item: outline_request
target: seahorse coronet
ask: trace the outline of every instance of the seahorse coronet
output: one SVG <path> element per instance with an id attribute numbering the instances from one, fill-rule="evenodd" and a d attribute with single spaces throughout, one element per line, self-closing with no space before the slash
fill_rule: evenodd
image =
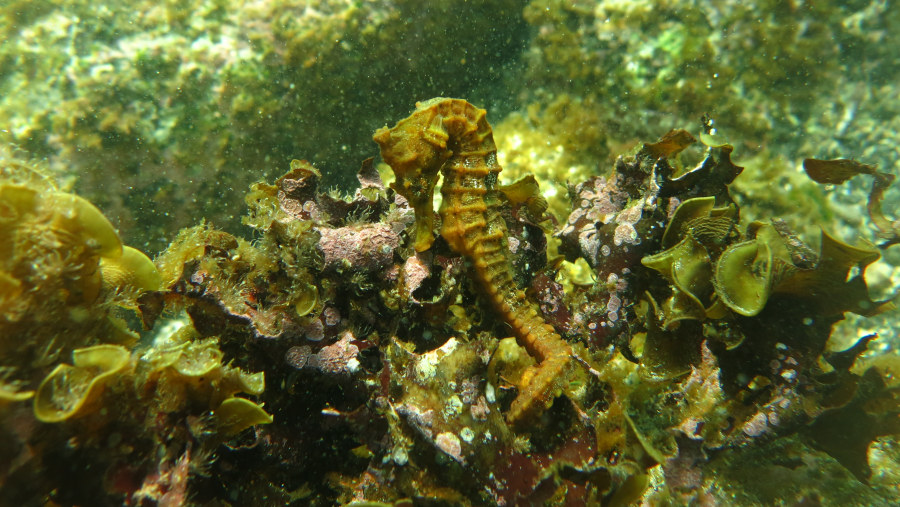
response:
<path id="1" fill-rule="evenodd" d="M 500 213 L 501 199 L 496 185 L 501 168 L 498 162 L 492 130 L 486 119 L 487 112 L 464 100 L 439 97 L 418 103 L 414 112 L 391 128 L 384 127 L 375 133 L 374 139 L 380 146 L 382 157 L 395 173 L 396 181 L 392 188 L 409 201 L 416 215 L 416 250 L 427 250 L 433 242 L 433 209 L 431 200 L 438 180 L 438 171 L 444 177 L 441 187 L 442 203 L 439 210 L 442 221 L 440 233 L 452 250 L 468 259 L 484 295 L 511 329 L 517 341 L 538 363 L 533 372 L 524 379 L 506 417 L 510 424 L 520 423 L 545 410 L 560 391 L 572 353 L 571 347 L 543 318 L 536 304 L 527 298 L 514 282 L 512 263 L 508 253 L 506 224 Z"/>

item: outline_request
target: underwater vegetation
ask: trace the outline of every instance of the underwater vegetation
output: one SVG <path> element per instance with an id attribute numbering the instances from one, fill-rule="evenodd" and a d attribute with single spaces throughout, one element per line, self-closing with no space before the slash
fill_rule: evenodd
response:
<path id="1" fill-rule="evenodd" d="M 599 505 L 778 504 L 875 505 L 896 503 L 900 394 L 892 361 L 868 361 L 867 349 L 884 338 L 868 334 L 842 352 L 828 346 L 835 327 L 850 314 L 869 317 L 895 312 L 894 296 L 872 297 L 866 271 L 898 241 L 900 226 L 881 206 L 892 176 L 874 166 L 846 159 L 805 161 L 806 172 L 817 184 L 840 185 L 854 177 L 874 180 L 866 206 L 880 241 L 849 244 L 825 229 L 816 238 L 803 237 L 778 215 L 746 221 L 731 189 L 746 170 L 732 161 L 733 147 L 707 118 L 696 132 L 678 129 L 630 149 L 589 177 L 569 183 L 566 215 L 554 218 L 534 176 L 504 185 L 488 112 L 460 99 L 437 98 L 419 103 L 411 116 L 373 134 L 387 168 L 367 158 L 357 173 L 358 187 L 348 195 L 323 189 L 323 172 L 308 161 L 292 160 L 281 178 L 252 184 L 246 194 L 243 223 L 255 232 L 251 242 L 203 221 L 181 231 L 155 260 L 126 245 L 101 212 L 84 198 L 61 190 L 42 165 L 5 150 L 0 161 L 0 262 L 0 497 L 4 502 L 97 505 Z M 433 206 L 439 184 L 441 203 L 437 214 Z"/>
<path id="2" fill-rule="evenodd" d="M 389 117 L 400 117 L 414 101 L 436 95 L 464 97 L 493 111 L 501 162 L 511 180 L 534 173 L 557 217 L 565 214 L 565 180 L 582 181 L 632 147 L 708 112 L 739 141 L 742 163 L 766 176 L 737 180 L 734 193 L 746 212 L 762 217 L 752 194 L 766 194 L 768 182 L 777 181 L 786 191 L 764 199 L 786 219 L 797 219 L 797 228 L 843 215 L 808 197 L 815 186 L 798 171 L 787 171 L 792 156 L 856 157 L 889 169 L 900 141 L 900 110 L 894 88 L 900 68 L 895 62 L 900 12 L 886 1 L 687 1 L 436 0 L 424 10 L 418 0 L 245 0 L 133 1 L 125 5 L 79 0 L 41 3 L 10 0 L 0 7 L 0 138 L 47 160 L 50 169 L 105 213 L 129 243 L 155 255 L 164 249 L 175 230 L 194 225 L 198 216 L 232 234 L 241 234 L 238 218 L 244 189 L 260 176 L 273 181 L 281 172 L 278 162 L 301 156 L 323 170 L 324 185 L 352 190 L 356 160 L 369 150 L 371 133 Z M 830 195 L 848 207 L 859 201 L 848 190 Z M 897 205 L 896 190 L 886 201 Z"/>
<path id="3" fill-rule="evenodd" d="M 185 475 L 177 482 L 169 474 L 177 461 L 191 456 L 192 446 L 166 447 L 169 440 L 188 442 L 184 434 L 196 433 L 194 453 L 212 453 L 225 439 L 253 425 L 271 422 L 271 416 L 251 400 L 234 394 L 258 395 L 264 388 L 264 373 L 248 373 L 225 363 L 214 336 L 201 339 L 188 325 L 145 346 L 132 326 L 139 296 L 161 290 L 163 279 L 155 264 L 139 250 L 123 245 L 115 229 L 96 207 L 83 198 L 56 188 L 46 169 L 5 149 L 0 155 L 0 234 L 4 238 L 0 263 L 2 310 L 0 317 L 0 401 L 3 425 L 0 447 L 3 457 L 2 503 L 33 503 L 51 493 L 55 475 L 80 486 L 77 494 L 61 492 L 58 502 L 104 504 L 120 499 L 124 487 L 133 501 L 146 497 L 173 502 L 184 496 Z"/>

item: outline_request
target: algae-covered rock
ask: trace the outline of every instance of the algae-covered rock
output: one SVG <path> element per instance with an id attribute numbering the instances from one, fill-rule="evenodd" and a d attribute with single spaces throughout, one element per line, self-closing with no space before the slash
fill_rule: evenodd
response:
<path id="1" fill-rule="evenodd" d="M 0 225 L 34 248 L 26 256 L 0 242 L 10 258 L 40 261 L 71 253 L 90 261 L 93 292 L 78 288 L 83 279 L 61 269 L 58 278 L 20 277 L 21 269 L 1 269 L 0 287 L 11 306 L 24 305 L 18 321 L 1 323 L 18 338 L 0 350 L 0 457 L 0 493 L 6 498 L 70 504 L 109 503 L 348 503 L 488 505 L 631 504 L 774 503 L 785 497 L 797 503 L 867 502 L 892 498 L 891 481 L 867 476 L 870 470 L 891 476 L 898 396 L 887 363 L 867 360 L 884 348 L 882 339 L 867 336 L 846 352 L 825 350 L 832 326 L 847 311 L 873 314 L 892 305 L 870 298 L 864 278 L 880 252 L 825 236 L 815 252 L 770 213 L 742 228 L 743 200 L 731 198 L 731 183 L 743 170 L 729 159 L 740 143 L 728 144 L 704 121 L 705 158 L 690 170 L 694 137 L 677 129 L 571 186 L 572 211 L 559 232 L 562 253 L 581 266 L 581 278 L 566 280 L 544 239 L 553 222 L 532 223 L 545 209 L 533 177 L 502 187 L 491 210 L 509 231 L 502 248 L 514 258 L 510 297 L 535 299 L 534 312 L 558 333 L 566 365 L 537 399 L 542 410 L 513 427 L 503 418 L 518 395 L 539 375 L 533 357 L 510 337 L 509 323 L 494 317 L 472 275 L 472 265 L 439 238 L 419 253 L 410 202 L 381 182 L 369 160 L 358 174 L 361 188 L 352 195 L 319 189 L 328 172 L 296 159 L 282 178 L 252 185 L 246 199 L 251 240 L 203 222 L 178 234 L 155 264 L 127 246 L 116 256 L 106 227 L 85 204 L 23 178 L 0 184 Z M 39 224 L 42 216 L 65 234 L 27 236 L 8 215 Z M 148 330 L 139 342 L 123 325 L 133 298 Z M 293 62 L 316 64 L 300 45 L 284 48 Z M 572 145 L 604 136 L 590 126 Z M 570 129 L 586 118 L 572 110 Z"/>

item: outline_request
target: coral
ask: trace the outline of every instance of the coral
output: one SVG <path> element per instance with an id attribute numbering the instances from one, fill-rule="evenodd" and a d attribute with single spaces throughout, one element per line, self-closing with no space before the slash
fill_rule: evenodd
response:
<path id="1" fill-rule="evenodd" d="M 353 343 L 354 338 L 350 332 L 346 332 L 336 343 L 322 347 L 316 354 L 310 354 L 309 346 L 293 347 L 289 350 L 286 358 L 290 365 L 299 369 L 309 366 L 316 369 L 325 374 L 349 374 L 356 371 L 361 367 L 358 359 L 359 353 L 359 347 Z"/>
<path id="2" fill-rule="evenodd" d="M 323 255 L 325 269 L 340 270 L 350 270 L 362 272 L 375 272 L 383 270 L 391 264 L 393 251 L 399 246 L 399 235 L 391 230 L 387 224 L 367 224 L 358 227 L 324 228 L 317 229 L 320 234 L 319 248 Z"/>

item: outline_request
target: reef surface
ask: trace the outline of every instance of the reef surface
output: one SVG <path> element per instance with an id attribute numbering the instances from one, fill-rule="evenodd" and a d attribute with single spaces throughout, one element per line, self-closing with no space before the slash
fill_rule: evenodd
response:
<path id="1" fill-rule="evenodd" d="M 126 13 L 83 1 L 56 8 L 1 7 L 7 43 L 0 50 L 0 117 L 6 124 L 0 148 L 0 505 L 891 505 L 900 501 L 900 395 L 896 331 L 900 226 L 894 177 L 897 153 L 886 148 L 899 105 L 875 93 L 882 81 L 860 82 L 867 60 L 847 64 L 856 50 L 878 57 L 896 36 L 880 4 L 723 6 L 692 3 L 509 1 L 480 9 L 456 0 L 417 10 L 417 2 L 241 2 L 233 6 L 197 0 L 188 7 L 138 5 L 144 16 L 130 31 L 114 33 L 82 20 L 94 16 L 119 24 Z M 828 86 L 846 90 L 836 102 L 823 95 Z M 444 29 L 449 15 L 473 21 Z M 511 21 L 499 27 L 489 20 L 500 12 Z"/>

